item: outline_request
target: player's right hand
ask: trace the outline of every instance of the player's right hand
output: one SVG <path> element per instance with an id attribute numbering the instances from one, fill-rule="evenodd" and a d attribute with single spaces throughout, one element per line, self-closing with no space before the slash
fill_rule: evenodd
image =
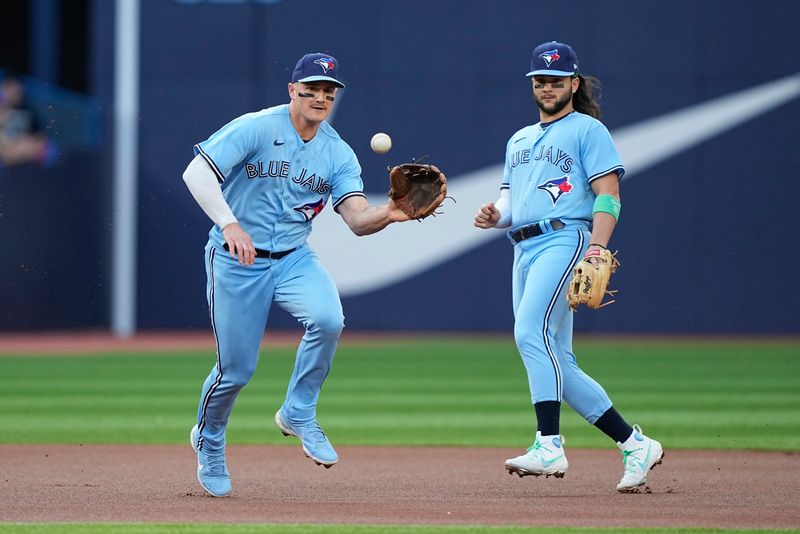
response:
<path id="1" fill-rule="evenodd" d="M 252 265 L 255 261 L 255 248 L 250 235 L 242 229 L 238 222 L 234 222 L 227 225 L 221 230 L 228 247 L 231 258 L 238 259 L 239 265 Z"/>
<path id="2" fill-rule="evenodd" d="M 477 212 L 474 219 L 474 226 L 486 229 L 495 227 L 499 222 L 501 215 L 500 211 L 497 210 L 493 202 L 482 205 Z"/>

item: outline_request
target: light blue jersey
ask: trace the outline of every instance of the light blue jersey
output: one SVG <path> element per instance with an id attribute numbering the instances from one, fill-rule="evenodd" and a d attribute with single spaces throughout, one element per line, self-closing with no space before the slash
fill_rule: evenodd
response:
<path id="1" fill-rule="evenodd" d="M 521 129 L 512 136 L 507 145 L 503 182 L 500 190 L 510 188 L 512 231 L 517 228 L 544 220 L 559 219 L 565 222 L 582 221 L 588 226 L 592 221 L 592 212 L 595 195 L 591 188 L 591 182 L 611 172 L 616 172 L 621 180 L 624 169 L 609 132 L 601 122 L 587 115 L 577 112 L 573 112 L 560 119 L 547 124 L 538 123 Z"/>
<path id="2" fill-rule="evenodd" d="M 222 186 L 224 196 L 243 229 L 250 234 L 256 248 L 273 251 L 291 250 L 305 243 L 311 231 L 311 223 L 332 196 L 334 210 L 346 199 L 355 195 L 364 196 L 360 165 L 353 151 L 327 122 L 322 122 L 318 132 L 310 142 L 304 142 L 291 123 L 288 105 L 281 105 L 238 117 L 220 129 L 207 140 L 194 146 L 194 153 L 202 155 L 212 168 Z M 212 242 L 221 247 L 224 242 L 220 229 L 215 225 L 209 234 Z"/>

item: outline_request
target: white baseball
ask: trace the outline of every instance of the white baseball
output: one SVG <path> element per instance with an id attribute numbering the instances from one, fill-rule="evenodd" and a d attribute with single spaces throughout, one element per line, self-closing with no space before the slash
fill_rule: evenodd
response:
<path id="1" fill-rule="evenodd" d="M 390 150 L 392 145 L 392 141 L 389 135 L 381 132 L 382 133 L 377 133 L 371 138 L 370 145 L 372 149 L 375 153 L 382 154 L 386 153 Z"/>

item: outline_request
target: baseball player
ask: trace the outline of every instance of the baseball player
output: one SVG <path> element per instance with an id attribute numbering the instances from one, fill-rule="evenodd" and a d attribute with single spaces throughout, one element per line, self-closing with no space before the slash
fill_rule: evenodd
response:
<path id="1" fill-rule="evenodd" d="M 614 440 L 623 453 L 624 474 L 616 489 L 621 492 L 634 492 L 645 483 L 648 470 L 662 461 L 662 444 L 644 435 L 638 425 L 630 426 L 615 409 L 605 390 L 579 367 L 572 349 L 573 318 L 567 306 L 566 287 L 574 265 L 592 250 L 606 248 L 620 213 L 619 182 L 625 171 L 608 130 L 598 120 L 600 109 L 592 93 L 598 79 L 579 74 L 577 54 L 567 43 L 547 42 L 533 49 L 530 73 L 534 99 L 539 109 L 540 122 L 517 131 L 507 142 L 504 173 L 499 200 L 481 206 L 473 221 L 478 228 L 509 228 L 507 234 L 514 248 L 512 291 L 515 320 L 514 336 L 528 375 L 529 386 L 538 424 L 535 440 L 525 454 L 505 461 L 506 470 L 519 476 L 540 475 L 563 477 L 568 467 L 559 426 L 561 402 L 565 401 L 584 418 Z"/>
<path id="2" fill-rule="evenodd" d="M 338 456 L 316 418 L 316 405 L 343 327 L 343 312 L 336 286 L 307 243 L 314 219 L 329 202 L 357 236 L 379 232 L 389 224 L 410 219 L 390 199 L 385 206 L 369 205 L 363 192 L 361 169 L 355 153 L 325 120 L 331 113 L 340 82 L 338 61 L 329 54 L 311 53 L 298 60 L 288 87 L 289 103 L 240 116 L 194 147 L 195 157 L 182 175 L 194 198 L 214 223 L 205 250 L 208 304 L 216 345 L 216 362 L 202 387 L 196 423 L 189 437 L 198 461 L 198 481 L 211 496 L 224 497 L 231 492 L 231 479 L 225 462 L 226 428 L 236 397 L 254 373 L 270 307 L 273 301 L 294 316 L 305 328 L 283 405 L 275 413 L 275 423 L 284 434 L 298 437 L 308 458 L 327 468 L 337 463 Z"/>

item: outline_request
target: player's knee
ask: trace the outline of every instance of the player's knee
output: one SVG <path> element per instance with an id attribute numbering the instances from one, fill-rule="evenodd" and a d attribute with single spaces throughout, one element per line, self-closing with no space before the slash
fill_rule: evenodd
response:
<path id="1" fill-rule="evenodd" d="M 531 329 L 527 326 L 519 323 L 521 321 L 516 321 L 514 328 L 514 336 L 517 347 L 521 349 L 528 345 L 532 343 L 532 334 Z"/>
<path id="2" fill-rule="evenodd" d="M 232 386 L 240 388 L 245 386 L 250 380 L 254 374 L 256 369 L 256 364 L 245 363 L 247 364 L 242 364 L 230 366 L 226 371 L 225 376 Z"/>
<path id="3" fill-rule="evenodd" d="M 327 338 L 332 337 L 338 338 L 344 327 L 344 316 L 340 313 L 327 313 L 315 317 L 313 322 L 307 326 L 309 331 L 313 331 L 319 335 Z"/>
<path id="4" fill-rule="evenodd" d="M 530 327 L 532 322 L 516 320 L 514 327 L 514 336 L 517 347 L 522 350 L 525 349 L 536 349 L 542 347 L 544 343 L 544 340 L 541 331 Z"/>

